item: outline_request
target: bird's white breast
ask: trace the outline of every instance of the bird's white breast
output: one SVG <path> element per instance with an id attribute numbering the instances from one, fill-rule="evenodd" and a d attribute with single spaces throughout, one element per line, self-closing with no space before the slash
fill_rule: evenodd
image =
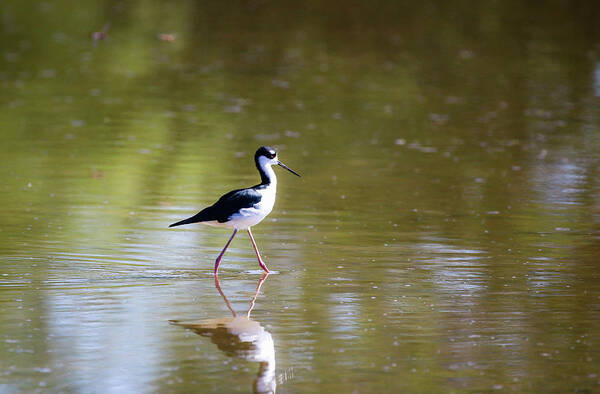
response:
<path id="1" fill-rule="evenodd" d="M 260 213 L 265 215 L 263 217 L 268 215 L 273 209 L 276 197 L 276 185 L 272 184 L 267 187 L 261 191 L 262 196 L 261 201 L 257 204 L 255 204 L 254 208 L 248 208 L 251 209 L 256 209 Z"/>

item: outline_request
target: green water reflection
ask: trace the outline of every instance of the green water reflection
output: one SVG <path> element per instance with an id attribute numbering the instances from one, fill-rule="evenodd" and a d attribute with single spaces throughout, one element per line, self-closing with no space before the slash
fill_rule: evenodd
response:
<path id="1" fill-rule="evenodd" d="M 256 301 L 252 319 L 273 337 L 278 392 L 426 392 L 506 390 L 523 391 L 597 391 L 600 383 L 600 182 L 600 6 L 588 1 L 548 1 L 543 7 L 515 1 L 397 3 L 378 1 L 366 3 L 241 1 L 228 4 L 194 2 L 5 2 L 0 3 L 0 128 L 2 135 L 0 177 L 0 386 L 5 392 L 89 392 L 250 391 L 258 374 L 255 361 L 226 356 L 209 340 L 169 324 L 169 320 L 205 321 L 228 313 L 211 275 L 213 263 L 230 232 L 201 226 L 167 230 L 168 224 L 193 214 L 228 190 L 257 183 L 251 157 L 260 144 L 278 147 L 282 161 L 302 174 L 302 179 L 280 175 L 278 200 L 272 215 L 252 230 L 272 274 Z M 248 239 L 235 238 L 220 267 L 221 284 L 234 311 L 246 310 L 261 274 Z M 106 38 L 94 41 L 91 34 L 104 29 Z"/>

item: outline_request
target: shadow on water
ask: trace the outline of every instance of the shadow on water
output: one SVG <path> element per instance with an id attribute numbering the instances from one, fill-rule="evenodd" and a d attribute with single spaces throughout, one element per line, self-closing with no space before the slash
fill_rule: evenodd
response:
<path id="1" fill-rule="evenodd" d="M 248 310 L 241 316 L 235 312 L 221 287 L 218 276 L 215 276 L 215 286 L 231 312 L 232 316 L 221 317 L 196 321 L 188 321 L 170 320 L 170 323 L 190 330 L 199 335 L 206 337 L 210 337 L 212 342 L 223 352 L 228 356 L 259 363 L 259 369 L 253 385 L 254 393 L 272 393 L 276 392 L 275 357 L 274 343 L 271 334 L 262 327 L 260 323 L 251 319 L 250 315 L 261 287 L 269 275 L 265 273 L 258 282 L 255 293 L 251 300 Z"/>

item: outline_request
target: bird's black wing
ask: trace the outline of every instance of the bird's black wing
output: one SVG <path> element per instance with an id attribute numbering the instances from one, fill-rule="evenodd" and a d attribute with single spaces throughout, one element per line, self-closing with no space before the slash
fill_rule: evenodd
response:
<path id="1" fill-rule="evenodd" d="M 240 189 L 232 191 L 222 196 L 211 208 L 214 208 L 216 212 L 216 220 L 221 223 L 227 222 L 232 215 L 240 210 L 240 209 L 253 207 L 253 206 L 261 201 L 262 195 L 252 188 L 245 189 Z"/>
<path id="2" fill-rule="evenodd" d="M 252 188 L 240 189 L 231 191 L 222 196 L 215 204 L 204 209 L 197 214 L 191 217 L 170 225 L 169 227 L 207 221 L 213 221 L 215 220 L 221 223 L 227 222 L 231 216 L 243 208 L 249 208 L 260 202 L 262 195 Z"/>

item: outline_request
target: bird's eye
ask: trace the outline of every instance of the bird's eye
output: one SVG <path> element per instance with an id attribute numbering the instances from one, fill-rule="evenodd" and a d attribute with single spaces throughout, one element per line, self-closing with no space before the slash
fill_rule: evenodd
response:
<path id="1" fill-rule="evenodd" d="M 276 154 L 275 152 L 269 152 L 268 155 L 269 158 L 271 159 L 275 158 Z"/>

